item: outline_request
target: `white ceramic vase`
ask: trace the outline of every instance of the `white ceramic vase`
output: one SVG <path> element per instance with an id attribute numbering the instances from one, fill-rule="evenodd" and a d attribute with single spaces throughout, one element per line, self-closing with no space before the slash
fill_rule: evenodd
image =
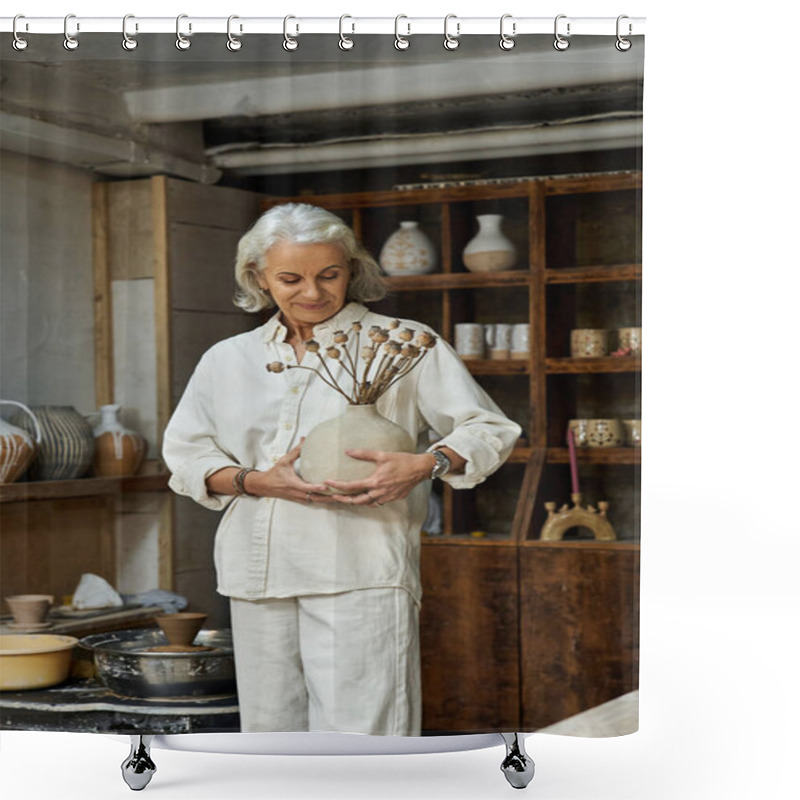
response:
<path id="1" fill-rule="evenodd" d="M 503 216 L 499 214 L 484 214 L 476 217 L 480 229 L 476 236 L 468 242 L 464 250 L 462 256 L 465 267 L 472 272 L 491 272 L 511 269 L 515 264 L 517 255 L 515 246 L 501 231 Z"/>
<path id="2" fill-rule="evenodd" d="M 93 464 L 95 474 L 99 477 L 119 477 L 135 475 L 144 459 L 146 451 L 146 442 L 143 436 L 123 426 L 119 418 L 121 406 L 114 404 L 100 406 L 100 423 L 94 428 L 95 448 Z"/>
<path id="3" fill-rule="evenodd" d="M 29 417 L 33 424 L 35 438 L 27 431 L 4 420 L 0 419 L 0 483 L 11 483 L 15 481 L 24 473 L 35 457 L 37 446 L 41 441 L 41 432 L 36 418 L 25 405 L 16 401 L 0 400 L 0 404 L 13 405 L 23 410 Z"/>
<path id="4" fill-rule="evenodd" d="M 435 248 L 428 236 L 421 231 L 416 221 L 404 221 L 400 223 L 400 228 L 391 235 L 384 244 L 379 255 L 379 264 L 386 274 L 391 276 L 416 275 L 429 273 L 435 270 L 437 261 Z"/>
<path id="5" fill-rule="evenodd" d="M 320 484 L 327 480 L 349 481 L 362 480 L 370 476 L 375 468 L 374 462 L 352 458 L 344 452 L 348 449 L 366 449 L 391 452 L 415 452 L 415 442 L 406 430 L 381 415 L 374 404 L 366 405 L 348 405 L 343 414 L 319 424 L 309 432 L 302 446 L 299 470 L 301 476 L 307 483 Z"/>

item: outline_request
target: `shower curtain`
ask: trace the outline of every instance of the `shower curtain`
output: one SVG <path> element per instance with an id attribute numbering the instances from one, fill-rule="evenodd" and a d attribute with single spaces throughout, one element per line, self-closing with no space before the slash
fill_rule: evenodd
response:
<path id="1" fill-rule="evenodd" d="M 359 34 L 346 17 L 326 35 L 304 35 L 303 20 L 284 19 L 283 33 L 251 34 L 228 19 L 228 33 L 207 33 L 179 18 L 174 33 L 142 33 L 131 17 L 118 34 L 79 32 L 66 20 L 65 35 L 4 34 L 0 42 L 3 75 L 0 192 L 2 199 L 2 397 L 31 407 L 70 406 L 96 426 L 99 406 L 118 404 L 122 425 L 146 438 L 146 458 L 133 477 L 101 478 L 97 461 L 64 481 L 37 481 L 31 471 L 1 488 L 3 596 L 40 593 L 55 597 L 43 635 L 96 630 L 70 599 L 86 572 L 106 580 L 131 616 L 107 628 L 134 634 L 154 624 L 150 606 L 207 613 L 207 629 L 230 629 L 228 598 L 217 593 L 222 515 L 171 492 L 161 452 L 164 430 L 202 355 L 218 342 L 265 325 L 270 313 L 247 314 L 232 304 L 236 243 L 262 213 L 289 200 L 321 206 L 342 218 L 384 270 L 388 294 L 371 311 L 431 327 L 452 356 L 522 433 L 510 453 L 469 488 L 433 479 L 426 520 L 408 548 L 419 568 L 420 734 L 542 730 L 594 737 L 630 733 L 637 725 L 641 317 L 641 139 L 644 37 L 574 36 L 556 19 L 554 34 L 522 37 L 511 18 L 494 33 L 463 35 L 458 18 L 447 20 L 440 35 L 417 35 L 399 18 L 393 34 Z M 48 688 L 0 693 L 4 728 L 164 733 L 240 730 L 235 696 L 191 698 L 176 713 L 174 701 L 124 699 L 92 672 L 91 648 L 77 648 L 67 682 Z M 77 713 L 69 704 L 79 691 L 116 709 Z M 3 634 L 28 633 L 3 608 Z M 403 257 L 411 246 L 427 253 L 424 268 Z M 3 416 L 24 430 L 28 417 L 3 406 Z"/>

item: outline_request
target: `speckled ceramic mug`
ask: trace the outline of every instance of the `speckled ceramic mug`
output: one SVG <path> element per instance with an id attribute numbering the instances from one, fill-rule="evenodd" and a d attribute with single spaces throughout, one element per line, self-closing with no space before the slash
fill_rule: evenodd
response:
<path id="1" fill-rule="evenodd" d="M 619 420 L 611 419 L 593 419 L 588 421 L 588 447 L 619 447 L 624 443 L 623 426 Z"/>
<path id="2" fill-rule="evenodd" d="M 619 348 L 630 348 L 632 355 L 641 355 L 642 349 L 642 331 L 641 327 L 625 327 L 617 329 Z"/>
<path id="3" fill-rule="evenodd" d="M 572 358 L 602 357 L 608 355 L 608 331 L 604 329 L 575 329 L 571 331 L 570 344 L 570 350 Z"/>

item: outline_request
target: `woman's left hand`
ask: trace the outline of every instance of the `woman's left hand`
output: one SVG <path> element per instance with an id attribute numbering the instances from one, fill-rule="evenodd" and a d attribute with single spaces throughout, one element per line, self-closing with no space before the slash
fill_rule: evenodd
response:
<path id="1" fill-rule="evenodd" d="M 347 455 L 353 458 L 375 462 L 376 470 L 367 479 L 347 482 L 328 480 L 324 483 L 341 493 L 330 496 L 335 500 L 348 505 L 366 505 L 381 506 L 396 500 L 406 498 L 414 487 L 430 477 L 435 461 L 430 453 L 416 454 L 378 451 L 365 449 L 355 449 L 345 451 Z"/>

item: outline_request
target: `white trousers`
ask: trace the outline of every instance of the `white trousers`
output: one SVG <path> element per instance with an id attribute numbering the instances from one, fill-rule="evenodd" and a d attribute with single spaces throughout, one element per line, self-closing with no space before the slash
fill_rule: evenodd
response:
<path id="1" fill-rule="evenodd" d="M 403 589 L 379 588 L 333 594 L 251 601 L 234 599 L 230 601 L 236 670 L 242 731 L 333 731 L 379 735 L 419 735 L 421 722 L 421 687 L 418 627 L 418 608 L 412 597 Z"/>

